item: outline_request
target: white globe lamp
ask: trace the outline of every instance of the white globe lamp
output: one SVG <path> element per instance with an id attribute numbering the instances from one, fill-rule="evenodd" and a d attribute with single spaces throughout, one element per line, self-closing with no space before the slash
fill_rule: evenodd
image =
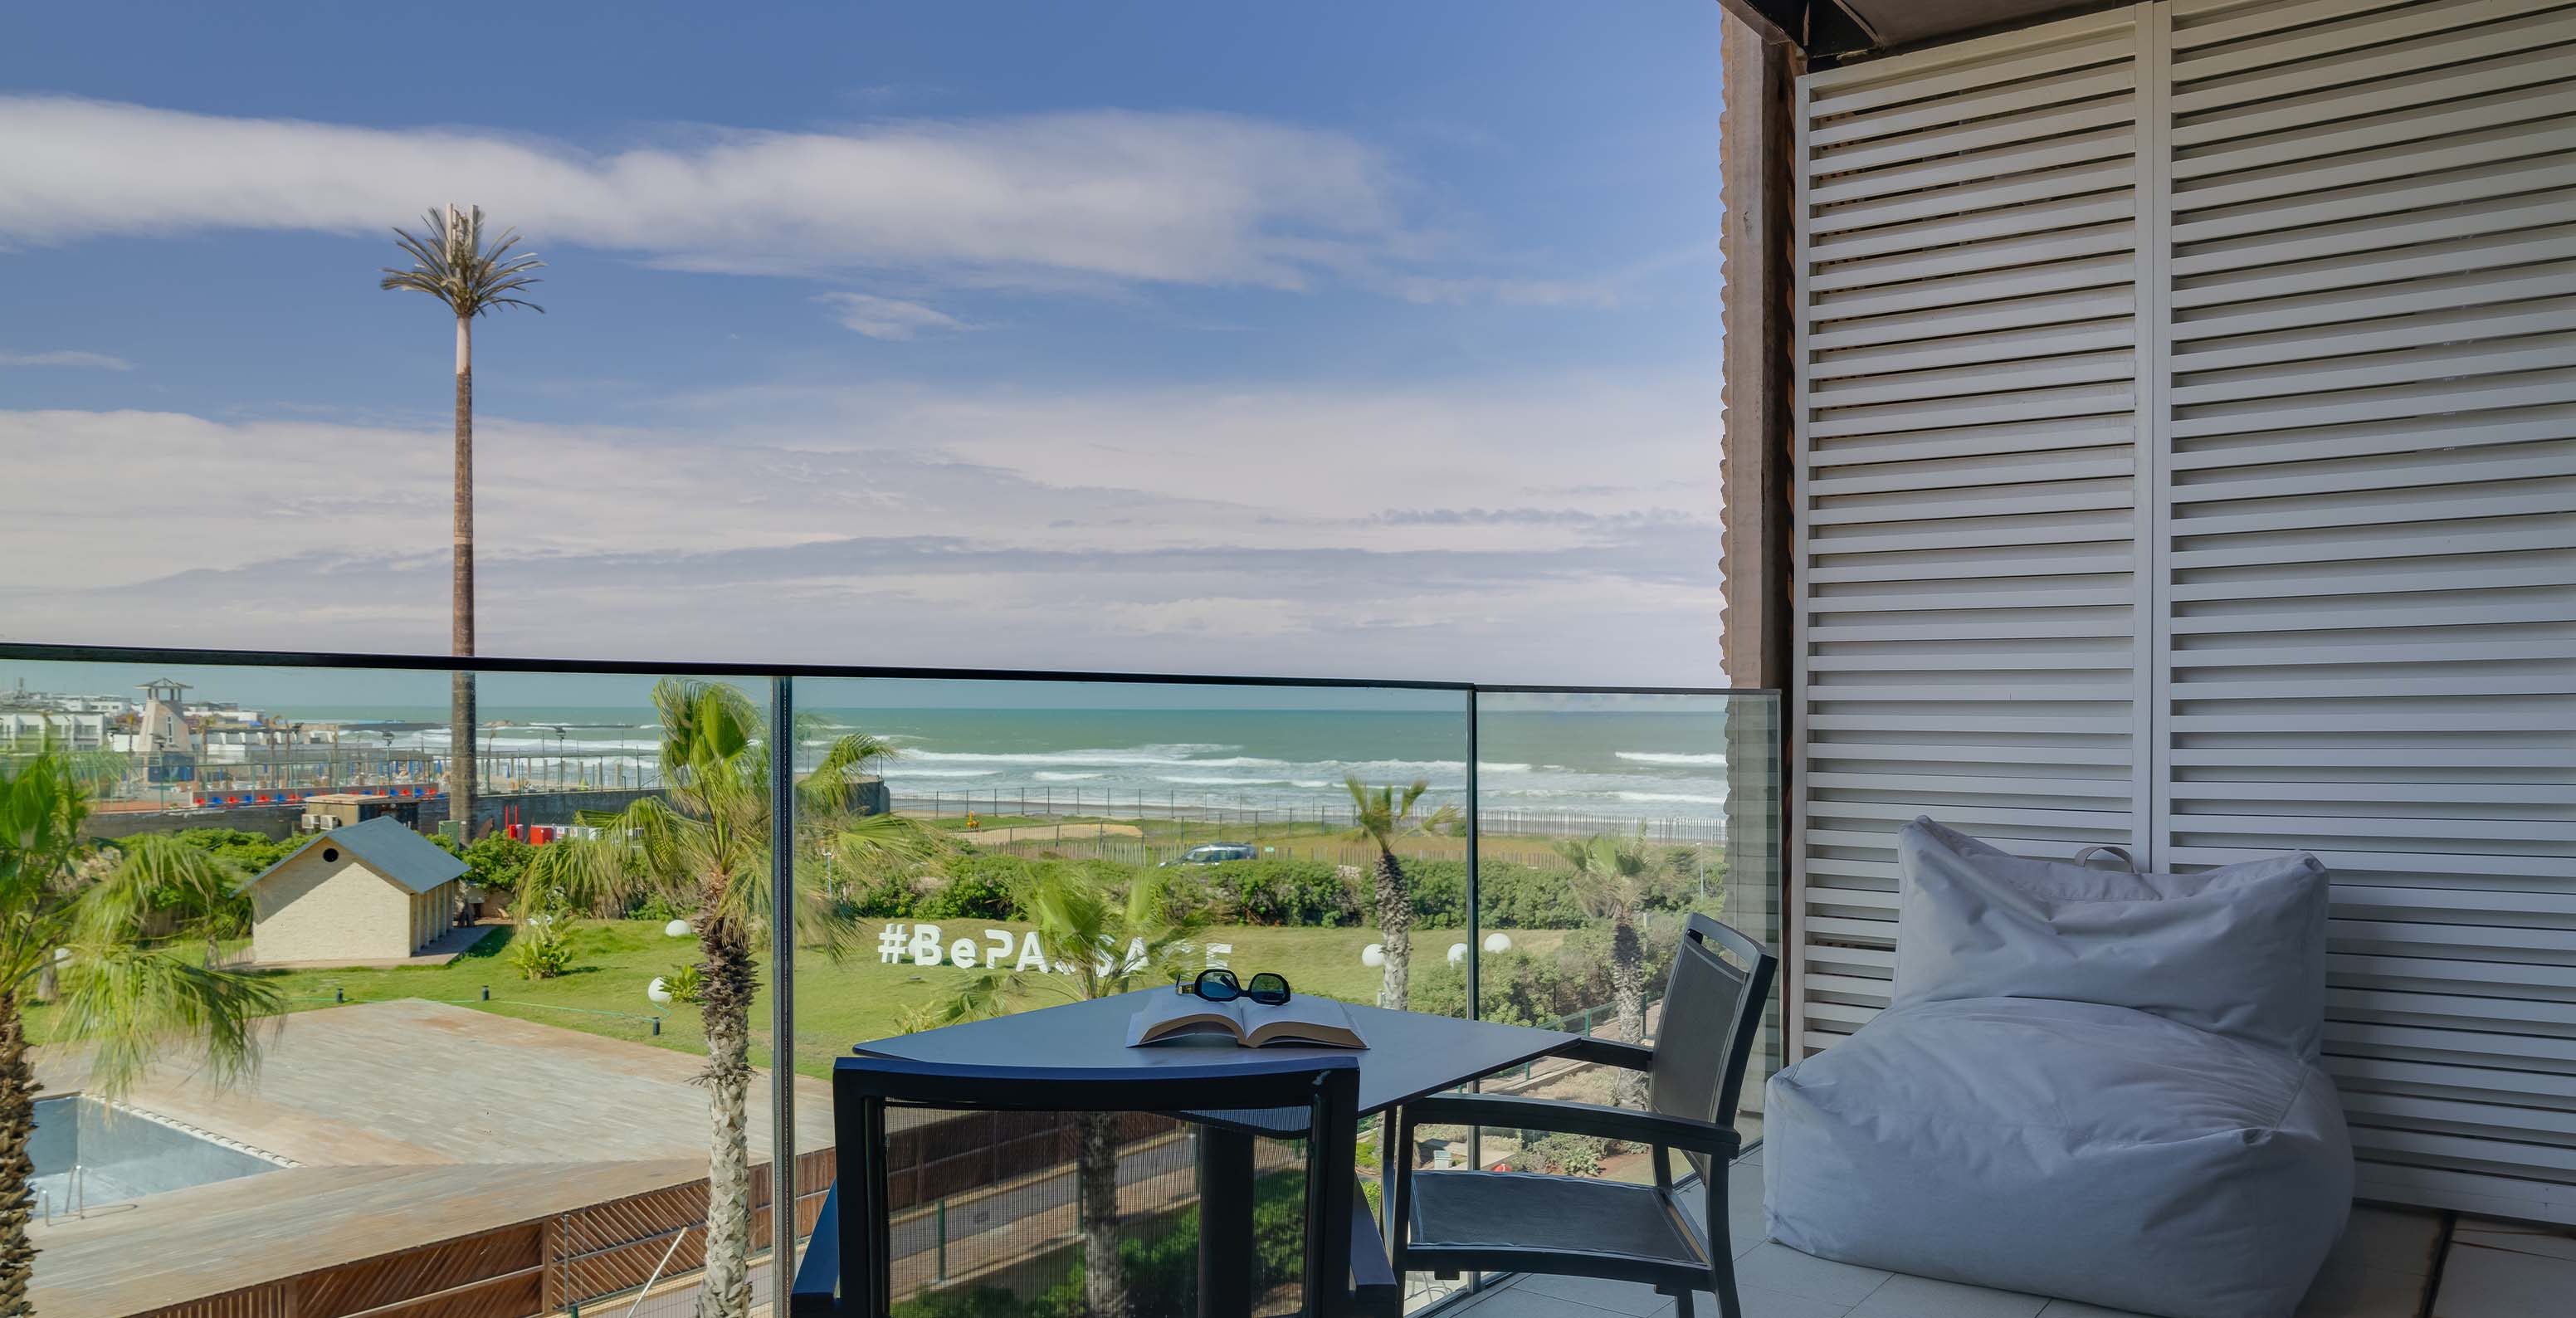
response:
<path id="1" fill-rule="evenodd" d="M 646 997 L 656 1005 L 669 1006 L 675 999 L 664 978 L 655 977 L 649 983 L 646 990 Z"/>
<path id="2" fill-rule="evenodd" d="M 1483 943 L 1484 950 L 1490 954 L 1497 954 L 1507 951 L 1513 943 L 1507 934 L 1496 932 L 1487 936 Z"/>
<path id="3" fill-rule="evenodd" d="M 686 919 L 674 918 L 665 924 L 663 932 L 668 936 L 674 938 L 682 938 L 690 936 L 694 931 Z"/>
<path id="4" fill-rule="evenodd" d="M 1360 958 L 1364 965 L 1370 967 L 1381 967 L 1386 963 L 1383 944 L 1373 943 L 1368 945 L 1361 951 Z"/>
<path id="5" fill-rule="evenodd" d="M 1458 964 L 1464 961 L 1468 953 L 1468 946 L 1465 942 L 1451 944 L 1447 952 L 1447 959 L 1450 964 Z"/>

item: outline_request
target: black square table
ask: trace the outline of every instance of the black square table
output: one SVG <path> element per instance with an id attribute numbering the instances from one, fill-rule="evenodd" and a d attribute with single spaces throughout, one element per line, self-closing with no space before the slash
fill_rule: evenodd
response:
<path id="1" fill-rule="evenodd" d="M 1351 1004 L 1347 1010 L 1368 1047 L 1362 1050 L 1277 1046 L 1255 1050 L 1207 1037 L 1129 1048 L 1125 1043 L 1129 1022 L 1148 994 L 1174 992 L 1160 987 L 857 1044 L 854 1053 L 936 1064 L 1128 1069 L 1181 1061 L 1203 1066 L 1214 1053 L 1246 1057 L 1353 1056 L 1359 1061 L 1358 1110 L 1363 1118 L 1564 1049 L 1581 1037 L 1570 1033 Z M 1202 1126 L 1201 1313 L 1212 1318 L 1237 1318 L 1250 1312 L 1254 1139 L 1263 1128 L 1214 1111 L 1185 1113 Z"/>

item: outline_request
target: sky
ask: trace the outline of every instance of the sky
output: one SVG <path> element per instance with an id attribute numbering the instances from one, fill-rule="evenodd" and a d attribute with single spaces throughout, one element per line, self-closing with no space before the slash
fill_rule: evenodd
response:
<path id="1" fill-rule="evenodd" d="M 41 6 L 10 17 L 0 67 L 0 641 L 445 653 L 453 322 L 430 298 L 376 287 L 397 227 L 442 203 L 478 204 L 546 260 L 536 313 L 506 310 L 476 324 L 478 629 L 483 654 L 1718 686 L 1718 6 L 1706 0 L 1259 5 L 1089 3 L 541 6 L 496 12 L 454 44 L 427 40 L 416 12 L 382 6 Z"/>

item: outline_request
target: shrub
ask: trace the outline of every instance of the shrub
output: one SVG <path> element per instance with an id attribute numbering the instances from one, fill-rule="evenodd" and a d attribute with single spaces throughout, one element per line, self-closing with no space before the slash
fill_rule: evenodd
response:
<path id="1" fill-rule="evenodd" d="M 1479 863 L 1479 924 L 1488 929 L 1535 928 L 1570 928 L 1583 922 L 1584 914 L 1565 871 L 1543 869 L 1508 861 L 1486 861 Z M 1420 860 L 1406 863 L 1417 921 L 1431 927 L 1462 928 L 1467 923 L 1466 868 L 1464 860 Z"/>
<path id="2" fill-rule="evenodd" d="M 670 993 L 676 1003 L 690 1005 L 698 1005 L 704 981 L 696 963 L 684 963 L 662 976 L 665 990 Z"/>
<path id="3" fill-rule="evenodd" d="M 1315 860 L 1265 859 L 1188 867 L 1197 882 L 1175 885 L 1184 890 L 1192 890 L 1211 907 L 1215 920 L 1242 925 L 1290 925 L 1312 927 L 1344 927 L 1361 922 L 1361 896 L 1333 863 Z"/>
<path id="4" fill-rule="evenodd" d="M 1010 857 L 970 855 L 953 858 L 947 866 L 947 882 L 920 896 L 910 914 L 929 919 L 946 918 L 1008 920 L 1020 916 L 1015 887 L 1025 882 L 1029 866 Z"/>
<path id="5" fill-rule="evenodd" d="M 1598 1176 L 1602 1168 L 1602 1159 L 1608 1148 L 1608 1141 L 1595 1137 L 1550 1131 L 1525 1152 L 1534 1156 L 1540 1170 L 1553 1174 L 1583 1177 Z"/>
<path id="6" fill-rule="evenodd" d="M 468 866 L 466 880 L 506 896 L 517 891 L 526 868 L 534 856 L 535 848 L 525 841 L 497 832 L 476 841 L 462 849 L 461 856 Z"/>
<path id="7" fill-rule="evenodd" d="M 853 886 L 844 896 L 854 917 L 903 918 L 914 914 L 921 898 L 913 886 L 901 875 L 889 872 L 878 876 L 873 882 L 863 887 Z"/>
<path id="8" fill-rule="evenodd" d="M 235 866 L 246 876 L 253 876 L 275 864 L 309 839 L 301 838 L 271 839 L 260 833 L 228 828 L 198 828 L 180 830 L 174 836 L 177 841 Z"/>
<path id="9" fill-rule="evenodd" d="M 508 962 L 530 980 L 550 979 L 566 973 L 575 963 L 569 939 L 572 918 L 568 912 L 549 911 L 532 914 L 517 927 L 507 953 Z"/>
<path id="10" fill-rule="evenodd" d="M 632 900 L 624 914 L 626 918 L 666 923 L 674 919 L 689 920 L 695 914 L 663 893 L 648 892 Z"/>

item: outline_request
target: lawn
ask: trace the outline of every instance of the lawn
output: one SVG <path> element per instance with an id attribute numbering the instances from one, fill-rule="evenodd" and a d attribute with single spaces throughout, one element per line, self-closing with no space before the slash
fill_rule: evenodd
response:
<path id="1" fill-rule="evenodd" d="M 503 928 L 448 966 L 381 970 L 323 969 L 262 972 L 292 1011 L 324 1009 L 345 1003 L 422 998 L 689 1052 L 703 1052 L 703 1034 L 691 1007 L 656 1008 L 644 995 L 651 978 L 670 975 L 696 955 L 694 941 L 669 938 L 656 920 L 585 921 L 569 934 L 577 955 L 574 970 L 552 980 L 526 981 L 505 957 L 512 930 Z M 841 961 L 809 949 L 799 955 L 797 980 L 798 1070 L 821 1077 L 851 1044 L 894 1033 L 903 1014 L 952 993 L 971 974 L 944 963 L 930 967 L 882 962 L 876 943 L 883 926 L 916 922 L 868 920 Z M 1225 960 L 1240 973 L 1278 971 L 1299 991 L 1359 1002 L 1374 1001 L 1380 972 L 1360 963 L 1360 951 L 1379 936 L 1371 929 L 1216 926 L 1201 941 L 1232 946 Z M 986 930 L 1009 930 L 1015 942 L 1031 927 L 1022 922 L 969 919 L 939 921 L 943 946 L 963 937 L 986 944 Z M 1438 963 L 1465 934 L 1455 930 L 1416 929 L 1416 969 Z M 1550 952 L 1565 938 L 1561 931 L 1513 930 L 1515 946 L 1535 952 Z M 754 1004 L 755 1063 L 768 1065 L 768 993 Z M 28 1011 L 30 1037 L 38 1044 L 52 1040 L 53 1009 L 34 1004 Z M 1042 991 L 1027 999 L 1031 1008 L 1062 1000 Z M 1055 977 L 1032 975 L 1043 986 Z"/>

